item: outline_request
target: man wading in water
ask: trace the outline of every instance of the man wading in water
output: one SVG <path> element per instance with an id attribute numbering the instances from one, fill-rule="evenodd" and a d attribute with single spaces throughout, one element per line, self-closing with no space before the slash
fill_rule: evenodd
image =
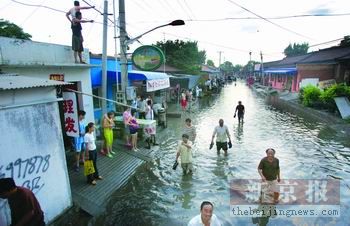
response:
<path id="1" fill-rule="evenodd" d="M 238 105 L 236 107 L 234 115 L 234 119 L 236 116 L 237 111 L 238 113 L 238 123 L 242 122 L 243 124 L 243 122 L 245 111 L 244 104 L 243 106 L 241 101 L 238 101 Z"/>
<path id="2" fill-rule="evenodd" d="M 258 167 L 258 171 L 261 177 L 263 184 L 262 188 L 262 192 L 266 194 L 268 191 L 268 193 L 273 192 L 274 203 L 278 203 L 279 193 L 277 186 L 277 182 L 280 182 L 280 173 L 279 160 L 273 156 L 275 156 L 275 150 L 271 148 L 270 148 L 266 150 L 266 152 L 267 157 L 265 157 L 261 160 Z"/>

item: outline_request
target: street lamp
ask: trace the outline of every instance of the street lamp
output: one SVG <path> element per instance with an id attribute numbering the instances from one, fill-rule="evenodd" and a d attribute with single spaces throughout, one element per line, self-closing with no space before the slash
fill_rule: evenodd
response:
<path id="1" fill-rule="evenodd" d="M 119 14 L 120 22 L 120 34 L 121 56 L 120 62 L 121 68 L 121 86 L 122 84 L 121 90 L 123 97 L 123 103 L 126 104 L 126 89 L 128 81 L 128 77 L 127 58 L 126 53 L 128 45 L 131 44 L 139 39 L 144 35 L 149 33 L 157 29 L 167 26 L 178 26 L 185 25 L 185 22 L 182 20 L 175 20 L 169 23 L 158 26 L 150 30 L 145 32 L 138 36 L 132 39 L 128 39 L 127 36 L 125 27 L 125 10 L 121 9 L 123 13 Z M 119 6 L 122 7 L 124 6 Z"/>

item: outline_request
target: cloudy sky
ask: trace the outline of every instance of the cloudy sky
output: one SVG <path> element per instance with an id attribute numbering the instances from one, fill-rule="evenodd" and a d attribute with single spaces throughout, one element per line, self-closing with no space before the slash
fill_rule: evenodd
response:
<path id="1" fill-rule="evenodd" d="M 283 50 L 289 43 L 298 42 L 306 42 L 313 45 L 341 38 L 346 35 L 350 34 L 348 23 L 350 15 L 325 17 L 302 17 L 283 19 L 272 19 L 277 17 L 303 15 L 322 14 L 350 14 L 350 0 L 286 0 L 280 1 L 272 0 L 154 0 L 125 0 L 127 29 L 130 37 L 134 37 L 156 26 L 164 24 L 176 19 L 182 19 L 186 21 L 186 26 L 170 27 L 164 27 L 146 35 L 140 39 L 142 44 L 151 44 L 164 39 L 177 39 L 197 41 L 200 49 L 207 51 L 207 59 L 212 59 L 218 66 L 219 58 L 219 52 L 221 52 L 221 62 L 228 60 L 235 64 L 245 64 L 249 59 L 249 52 L 252 51 L 252 60 L 260 61 L 260 50 L 263 54 L 265 62 L 283 58 Z M 48 42 L 67 45 L 71 44 L 71 32 L 70 25 L 63 12 L 68 11 L 73 5 L 73 0 L 0 0 L 0 17 L 15 23 L 23 28 L 25 32 L 30 33 L 35 41 Z M 84 46 L 94 53 L 101 53 L 102 45 L 102 17 L 96 10 L 83 10 L 83 17 L 87 19 L 94 19 L 96 23 L 83 24 L 83 35 L 85 39 Z M 113 27 L 110 22 L 108 33 L 108 55 L 115 55 Z M 82 7 L 87 2 L 102 11 L 104 0 L 81 0 Z M 327 45 L 318 45 L 310 49 L 315 50 L 328 47 L 339 42 L 334 42 Z M 25 6 L 19 3 L 45 6 L 59 10 L 55 11 L 44 7 Z M 139 47 L 141 43 L 133 43 L 130 47 L 130 52 Z M 113 14 L 113 0 L 109 0 L 109 12 Z M 116 0 L 116 10 L 118 13 L 118 1 Z"/>

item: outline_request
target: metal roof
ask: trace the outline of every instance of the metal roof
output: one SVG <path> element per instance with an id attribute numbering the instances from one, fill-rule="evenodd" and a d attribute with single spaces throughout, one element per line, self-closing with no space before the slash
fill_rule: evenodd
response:
<path id="1" fill-rule="evenodd" d="M 0 90 L 24 89 L 28 88 L 43 87 L 66 85 L 70 84 L 70 83 L 52 80 L 46 79 L 48 80 L 32 77 L 15 75 L 11 74 L 7 74 L 1 75 L 0 73 Z"/>

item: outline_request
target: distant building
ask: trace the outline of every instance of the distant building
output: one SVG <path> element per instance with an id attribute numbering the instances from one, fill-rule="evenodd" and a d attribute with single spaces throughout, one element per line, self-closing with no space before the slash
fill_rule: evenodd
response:
<path id="1" fill-rule="evenodd" d="M 264 76 L 263 83 L 279 90 L 287 90 L 293 92 L 298 92 L 300 88 L 308 84 L 319 85 L 320 82 L 327 82 L 333 80 L 337 82 L 344 82 L 347 73 L 350 73 L 350 47 L 333 47 L 331 48 L 325 49 L 298 56 L 288 57 L 278 61 L 264 63 Z"/>

